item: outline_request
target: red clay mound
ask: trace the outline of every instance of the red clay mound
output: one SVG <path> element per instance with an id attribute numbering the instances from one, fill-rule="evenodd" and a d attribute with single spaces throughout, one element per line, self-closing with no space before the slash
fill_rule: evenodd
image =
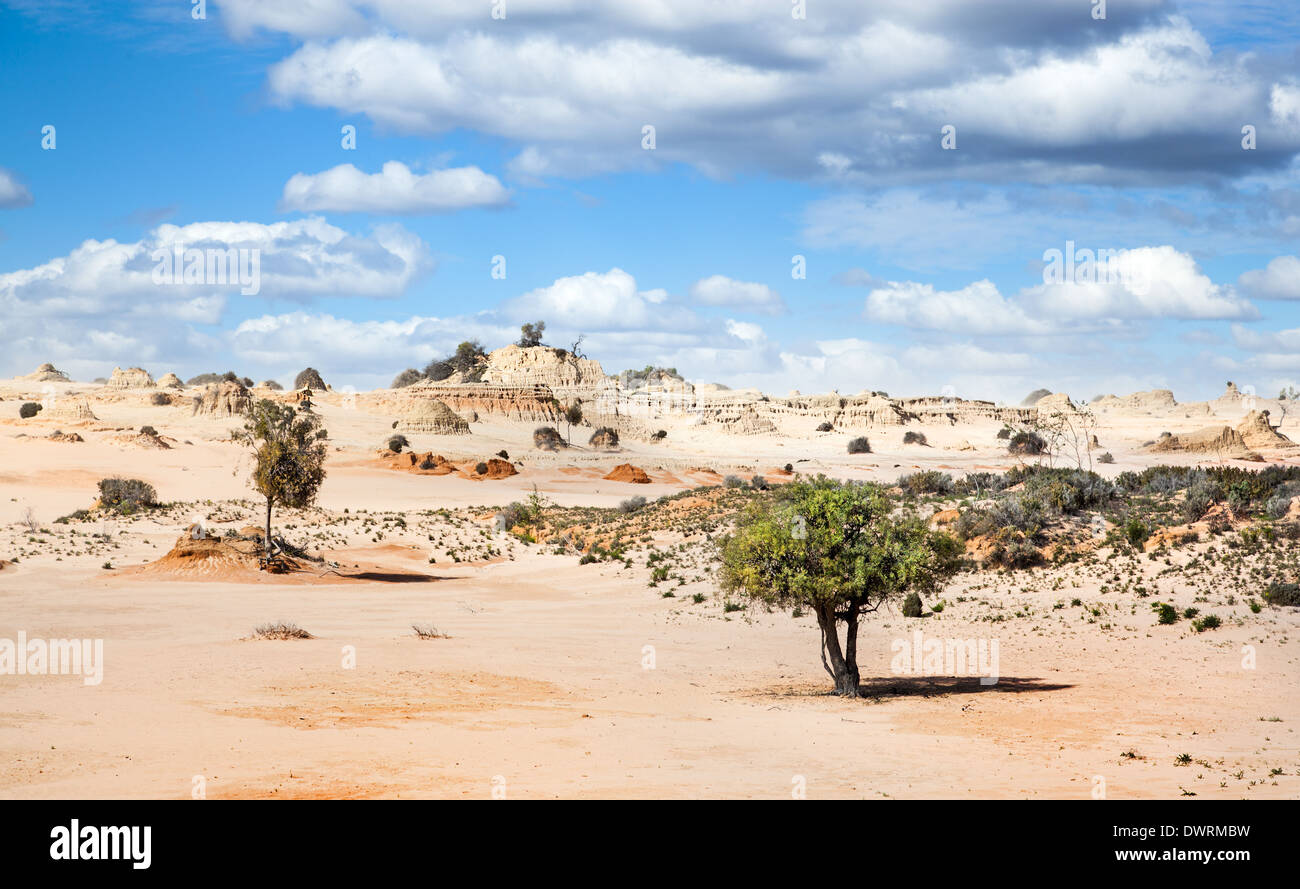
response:
<path id="1" fill-rule="evenodd" d="M 629 483 L 646 484 L 651 482 L 650 477 L 641 469 L 630 464 L 620 464 L 602 478 L 609 480 Z"/>
<path id="2" fill-rule="evenodd" d="M 506 460 L 496 458 L 492 458 L 487 461 L 487 472 L 479 477 L 489 479 L 500 479 L 509 477 L 518 474 L 514 465 Z"/>
<path id="3" fill-rule="evenodd" d="M 457 468 L 449 461 L 440 455 L 436 455 L 431 452 L 422 453 L 408 452 L 394 455 L 386 455 L 382 457 L 389 468 L 427 475 L 448 475 L 456 472 Z"/>

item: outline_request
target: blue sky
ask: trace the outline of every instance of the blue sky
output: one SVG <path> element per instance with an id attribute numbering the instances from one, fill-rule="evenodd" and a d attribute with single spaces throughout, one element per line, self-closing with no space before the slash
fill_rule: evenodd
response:
<path id="1" fill-rule="evenodd" d="M 515 338 L 520 321 L 544 318 L 557 346 L 585 334 L 585 350 L 612 372 L 649 363 L 675 366 L 689 378 L 775 392 L 877 389 L 1015 400 L 1041 385 L 1077 396 L 1168 386 L 1182 401 L 1215 396 L 1228 378 L 1266 393 L 1300 380 L 1300 193 L 1295 156 L 1300 149 L 1300 14 L 1288 3 L 1221 4 L 1110 0 L 1105 20 L 1092 18 L 1092 0 L 1045 0 L 1042 4 L 810 0 L 801 19 L 793 2 L 506 0 L 504 20 L 485 2 L 422 4 L 392 0 L 210 1 L 197 21 L 188 3 L 0 2 L 0 331 L 0 374 L 26 373 L 45 360 L 86 379 L 130 363 L 185 376 L 216 369 L 287 380 L 309 363 L 335 385 L 378 386 L 473 337 L 494 348 Z M 176 242 L 260 250 L 260 292 L 211 283 L 159 284 L 150 278 L 153 249 Z M 1044 282 L 1044 251 L 1083 248 L 1129 252 L 1118 279 Z M 343 125 L 356 127 L 356 150 L 341 147 Z M 43 126 L 56 127 L 55 150 L 42 149 Z M 791 277 L 793 256 L 806 258 L 806 278 Z M 955 150 L 942 148 L 942 127 L 955 127 Z M 1256 148 L 1241 147 L 1245 124 L 1256 128 Z M 644 148 L 642 126 L 655 126 L 655 149 Z M 505 257 L 505 279 L 492 277 L 494 256 Z"/>

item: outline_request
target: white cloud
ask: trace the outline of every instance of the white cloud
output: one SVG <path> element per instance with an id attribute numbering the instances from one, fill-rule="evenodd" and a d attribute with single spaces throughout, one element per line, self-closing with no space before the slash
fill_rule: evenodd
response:
<path id="1" fill-rule="evenodd" d="M 474 166 L 435 170 L 422 174 L 414 173 L 402 162 L 388 161 L 379 173 L 366 174 L 351 164 L 342 164 L 317 174 L 296 173 L 285 185 L 281 205 L 285 210 L 391 213 L 403 214 L 438 213 L 476 207 L 500 207 L 509 202 L 509 192 L 496 178 Z"/>
<path id="2" fill-rule="evenodd" d="M 697 302 L 705 305 L 730 307 L 765 314 L 779 314 L 785 311 L 785 306 L 780 294 L 766 285 L 760 283 L 739 281 L 717 274 L 696 281 L 690 288 L 690 296 Z"/>
<path id="3" fill-rule="evenodd" d="M 316 218 L 268 224 L 245 222 L 198 222 L 183 226 L 161 225 L 137 242 L 87 240 L 67 254 L 37 266 L 0 274 L 0 329 L 6 330 L 6 350 L 0 357 L 0 373 L 26 372 L 42 361 L 61 361 L 73 367 L 153 360 L 192 360 L 198 349 L 211 349 L 211 334 L 201 329 L 221 324 L 231 299 L 247 300 L 240 283 L 184 283 L 184 277 L 155 283 L 156 256 L 170 255 L 177 246 L 197 250 L 244 250 L 249 262 L 240 268 L 251 271 L 251 257 L 258 256 L 259 297 L 306 301 L 318 297 L 392 297 L 401 294 L 415 278 L 430 267 L 428 249 L 419 238 L 398 226 L 380 226 L 369 236 L 354 235 Z"/>
<path id="4" fill-rule="evenodd" d="M 1201 271 L 1192 257 L 1168 245 L 1138 248 L 1120 253 L 1114 262 L 1096 270 L 1098 280 L 1044 284 L 1027 289 L 1020 297 L 1044 316 L 1065 319 L 1246 319 L 1256 317 L 1258 313 L 1248 301 L 1238 295 L 1232 285 L 1217 285 Z"/>
<path id="5" fill-rule="evenodd" d="M 1293 255 L 1286 255 L 1273 258 L 1264 269 L 1251 270 L 1244 273 L 1238 278 L 1238 285 L 1242 291 L 1254 298 L 1268 300 L 1300 300 L 1300 257 Z"/>
<path id="6" fill-rule="evenodd" d="M 985 278 L 956 291 L 939 291 L 932 285 L 913 282 L 891 282 L 886 286 L 872 290 L 866 299 L 865 316 L 872 321 L 922 329 L 972 334 L 1049 333 L 1052 325 L 1029 318 L 1021 307 L 1003 297 L 992 282 Z"/>
<path id="7" fill-rule="evenodd" d="M 4 168 L 0 168 L 0 209 L 16 208 L 26 206 L 32 203 L 32 196 L 29 190 L 17 180 L 14 174 Z"/>
<path id="8" fill-rule="evenodd" d="M 414 4 L 404 0 L 319 0 L 298 6 L 226 0 L 222 19 L 239 39 L 262 29 L 287 33 L 305 43 L 268 71 L 273 98 L 367 115 L 378 123 L 407 132 L 436 133 L 465 128 L 515 141 L 521 150 L 509 166 L 521 180 L 650 167 L 666 162 L 686 162 L 714 176 L 756 166 L 797 177 L 852 177 L 877 184 L 933 176 L 1049 182 L 1112 180 L 1126 170 L 1167 170 L 1174 177 L 1224 175 L 1224 149 L 1206 136 L 1239 130 L 1241 120 L 1274 120 L 1281 148 L 1300 148 L 1294 85 L 1272 82 L 1265 67 L 1212 51 L 1205 38 L 1182 17 L 1164 17 L 1166 0 L 1131 0 L 1113 11 L 1104 29 L 1078 19 L 1078 0 L 1042 0 L 1030 10 L 1011 0 L 929 2 L 821 0 L 806 20 L 793 22 L 787 10 L 750 2 L 511 0 L 507 23 L 494 22 L 474 4 Z M 938 151 L 938 125 L 957 124 L 960 152 Z M 660 137 L 655 152 L 640 150 L 641 126 L 655 125 Z M 1277 163 L 1277 155 L 1236 153 L 1234 164 Z M 1177 165 L 1151 143 L 1181 139 Z M 1103 160 L 1092 151 L 1098 144 L 1134 146 Z"/>
<path id="9" fill-rule="evenodd" d="M 540 318 L 555 326 L 585 333 L 604 330 L 687 330 L 699 327 L 699 321 L 689 309 L 667 303 L 663 290 L 639 291 L 633 276 L 618 267 L 604 273 L 592 272 L 557 279 L 553 284 L 530 291 L 507 303 L 503 308 L 507 316 L 523 322 Z"/>

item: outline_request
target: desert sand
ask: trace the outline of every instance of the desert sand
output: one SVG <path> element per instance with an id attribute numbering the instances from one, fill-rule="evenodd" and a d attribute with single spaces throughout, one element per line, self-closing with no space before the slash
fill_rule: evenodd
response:
<path id="1" fill-rule="evenodd" d="M 117 373 L 111 385 L 23 377 L 0 384 L 0 638 L 103 638 L 103 682 L 87 686 L 79 676 L 0 676 L 0 797 L 191 798 L 289 797 L 516 798 L 597 797 L 856 798 L 1090 798 L 1101 785 L 1109 798 L 1298 798 L 1300 788 L 1300 610 L 1247 607 L 1247 596 L 1221 578 L 1199 586 L 1160 573 L 1204 553 L 1207 543 L 1123 562 L 1166 603 L 1215 612 L 1224 624 L 1212 633 L 1158 624 L 1148 606 L 1103 570 L 1070 565 L 959 574 L 942 593 L 945 609 L 914 619 L 888 608 L 865 621 L 860 640 L 865 698 L 837 699 L 819 662 L 816 621 L 749 607 L 727 611 L 709 565 L 683 557 L 665 583 L 655 583 L 644 549 L 582 563 L 582 542 L 531 541 L 493 525 L 498 509 L 536 493 L 555 508 L 614 507 L 627 499 L 695 492 L 673 508 L 708 512 L 725 475 L 762 475 L 775 485 L 800 473 L 889 482 L 915 470 L 1004 471 L 1019 462 L 996 437 L 1002 421 L 973 411 L 818 432 L 789 399 L 757 404 L 730 393 L 716 411 L 644 413 L 629 422 L 616 449 L 587 448 L 591 423 L 572 429 L 573 446 L 550 452 L 532 447 L 533 415 L 453 406 L 471 433 L 405 432 L 413 452 L 442 456 L 455 468 L 444 473 L 409 471 L 379 453 L 400 417 L 399 393 L 314 392 L 312 400 L 331 436 L 327 478 L 315 508 L 276 512 L 276 531 L 327 560 L 287 577 L 231 566 L 200 574 L 160 561 L 197 520 L 214 535 L 261 523 L 263 506 L 248 486 L 249 456 L 228 438 L 239 416 L 194 412 L 192 389 L 165 405 L 135 376 Z M 1223 453 L 1154 450 L 1150 441 L 1241 423 L 1259 405 L 1205 402 L 1191 407 L 1144 399 L 1100 408 L 1095 435 L 1115 462 L 1093 467 L 1105 477 L 1155 464 L 1259 466 Z M 1001 677 L 989 687 L 970 677 L 900 675 L 891 668 L 892 644 L 919 631 L 933 637 L 997 639 Z M 169 506 L 133 515 L 55 522 L 94 505 L 97 481 L 110 475 L 147 480 Z M 251 638 L 257 625 L 291 620 L 314 638 L 273 641 Z M 692 535 L 670 526 L 646 530 L 649 545 L 668 550 Z M 516 474 L 483 478 L 473 467 L 505 450 Z M 1271 464 L 1300 465 L 1300 452 L 1269 444 L 1255 455 Z M 605 477 L 624 464 L 645 472 L 649 482 L 622 481 Z M 844 442 L 859 433 L 871 438 L 872 454 L 848 455 Z M 1277 432 L 1300 442 L 1300 416 L 1290 415 Z M 18 418 L 26 400 L 47 403 L 35 418 Z M 439 638 L 418 639 L 412 625 L 436 627 Z M 927 445 L 903 444 L 906 431 L 924 432 Z M 252 397 L 295 398 L 257 388 Z"/>

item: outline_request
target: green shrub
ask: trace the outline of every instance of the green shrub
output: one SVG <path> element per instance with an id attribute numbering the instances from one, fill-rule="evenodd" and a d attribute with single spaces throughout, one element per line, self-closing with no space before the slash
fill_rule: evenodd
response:
<path id="1" fill-rule="evenodd" d="M 646 497 L 638 495 L 623 501 L 619 504 L 618 509 L 619 513 L 629 514 L 638 511 L 646 506 L 647 502 Z"/>
<path id="2" fill-rule="evenodd" d="M 394 389 L 407 387 L 423 379 L 422 374 L 417 370 L 413 368 L 409 368 L 399 373 L 391 383 L 390 388 Z"/>
<path id="3" fill-rule="evenodd" d="M 922 602 L 920 597 L 916 592 L 911 592 L 906 597 L 902 606 L 902 612 L 903 616 L 913 618 L 919 618 L 922 614 Z"/>
<path id="4" fill-rule="evenodd" d="M 533 440 L 536 448 L 553 451 L 566 446 L 566 442 L 557 430 L 549 425 L 535 428 L 533 435 Z"/>
<path id="5" fill-rule="evenodd" d="M 1300 584 L 1287 582 L 1275 582 L 1271 583 L 1261 597 L 1270 605 L 1279 606 L 1300 607 Z"/>
<path id="6" fill-rule="evenodd" d="M 43 408 L 41 404 L 33 402 L 26 402 L 20 406 L 19 413 L 20 418 L 25 419 L 29 419 L 36 416 Z"/>
<path id="7" fill-rule="evenodd" d="M 847 448 L 849 454 L 860 454 L 871 453 L 871 448 L 867 437 L 857 437 L 849 441 Z"/>
<path id="8" fill-rule="evenodd" d="M 410 442 L 404 435 L 398 434 L 390 437 L 387 442 L 387 446 L 388 450 L 394 453 L 401 453 L 402 450 L 410 446 Z"/>
<path id="9" fill-rule="evenodd" d="M 922 433 L 914 431 L 909 431 L 904 434 L 903 444 L 907 445 L 912 444 L 918 444 L 923 446 L 928 445 L 927 437 Z"/>
<path id="10" fill-rule="evenodd" d="M 951 475 L 934 470 L 927 470 L 901 476 L 898 481 L 899 486 L 906 492 L 913 495 L 930 494 L 951 494 L 954 489 L 954 483 Z"/>
<path id="11" fill-rule="evenodd" d="M 1193 627 L 1199 633 L 1207 630 L 1218 629 L 1221 625 L 1221 621 L 1218 616 L 1211 614 L 1193 622 Z"/>
<path id="12" fill-rule="evenodd" d="M 126 479 L 115 477 L 101 480 L 98 485 L 102 507 L 124 514 L 131 514 L 143 508 L 158 506 L 156 490 L 147 483 L 138 479 Z"/>
<path id="13" fill-rule="evenodd" d="M 1177 622 L 1179 618 L 1177 609 L 1173 606 L 1169 604 L 1157 602 L 1152 604 L 1152 610 L 1158 613 L 1158 623 L 1162 625 L 1171 625 Z"/>
<path id="14" fill-rule="evenodd" d="M 1024 456 L 1035 456 L 1044 454 L 1047 450 L 1046 442 L 1041 436 L 1034 432 L 1022 431 L 1011 437 L 1008 447 L 1009 454 Z"/>

